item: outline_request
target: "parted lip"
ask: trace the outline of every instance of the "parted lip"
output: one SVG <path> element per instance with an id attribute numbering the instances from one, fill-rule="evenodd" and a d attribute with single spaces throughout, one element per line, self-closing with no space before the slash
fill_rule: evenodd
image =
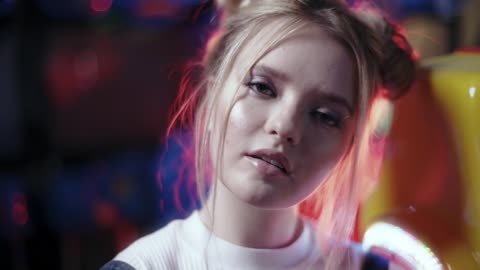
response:
<path id="1" fill-rule="evenodd" d="M 271 164 L 280 168 L 284 173 L 289 174 L 292 172 L 292 168 L 290 163 L 286 155 L 279 151 L 272 149 L 261 149 L 250 152 L 246 155 L 254 158 L 261 159 Z"/>

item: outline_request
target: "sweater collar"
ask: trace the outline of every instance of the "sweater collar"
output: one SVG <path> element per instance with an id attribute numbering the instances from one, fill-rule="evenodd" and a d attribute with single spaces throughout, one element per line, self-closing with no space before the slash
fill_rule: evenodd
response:
<path id="1" fill-rule="evenodd" d="M 321 251 L 316 238 L 316 228 L 314 221 L 303 218 L 304 226 L 302 233 L 293 243 L 286 247 L 275 249 L 260 249 L 243 247 L 224 240 L 214 235 L 204 224 L 200 219 L 198 211 L 194 211 L 190 217 L 186 219 L 183 225 L 181 237 L 201 256 L 207 256 L 209 262 L 218 263 L 226 269 L 236 268 L 241 269 L 294 269 L 299 268 L 306 264 L 317 263 L 321 258 Z"/>

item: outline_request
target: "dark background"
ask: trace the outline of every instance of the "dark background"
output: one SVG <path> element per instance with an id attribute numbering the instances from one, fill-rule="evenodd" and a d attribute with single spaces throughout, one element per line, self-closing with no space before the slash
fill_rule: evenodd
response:
<path id="1" fill-rule="evenodd" d="M 216 26 L 217 14 L 211 1 L 113 1 L 109 0 L 73 1 L 0 1 L 0 241 L 0 269 L 97 269 L 134 239 L 163 225 L 173 218 L 185 215 L 195 204 L 187 194 L 177 198 L 173 191 L 189 188 L 172 182 L 178 178 L 175 170 L 168 170 L 169 166 L 179 167 L 170 157 L 178 157 L 180 149 L 172 144 L 166 157 L 164 138 L 170 107 L 176 96 L 179 81 L 188 62 L 200 58 L 209 32 Z"/>

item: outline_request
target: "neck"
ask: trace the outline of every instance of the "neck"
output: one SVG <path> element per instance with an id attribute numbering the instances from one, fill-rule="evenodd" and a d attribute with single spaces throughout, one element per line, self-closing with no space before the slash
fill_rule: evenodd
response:
<path id="1" fill-rule="evenodd" d="M 215 200 L 211 195 L 207 201 L 207 207 L 200 209 L 200 215 L 203 221 L 215 235 L 227 241 L 237 245 L 253 248 L 279 248 L 287 246 L 297 239 L 300 235 L 302 231 L 303 225 L 294 207 L 283 209 L 264 209 L 253 206 L 237 199 L 227 188 L 220 184 L 217 187 Z"/>

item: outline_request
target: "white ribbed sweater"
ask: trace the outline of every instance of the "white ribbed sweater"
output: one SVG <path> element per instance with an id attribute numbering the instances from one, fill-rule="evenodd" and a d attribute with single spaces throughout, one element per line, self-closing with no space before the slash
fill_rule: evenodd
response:
<path id="1" fill-rule="evenodd" d="M 214 270 L 237 269 L 241 270 L 292 269 L 323 269 L 323 260 L 315 225 L 312 221 L 306 219 L 303 232 L 297 240 L 287 247 L 278 249 L 259 249 L 247 248 L 232 244 L 213 235 L 200 220 L 198 212 L 196 210 L 187 220 L 177 220 L 173 221 L 163 228 L 138 240 L 116 256 L 114 260 L 126 262 L 138 270 L 169 270 L 173 269 L 186 270 Z M 362 252 L 356 245 L 353 249 L 358 256 L 354 256 L 351 269 L 359 269 L 360 259 Z"/>

